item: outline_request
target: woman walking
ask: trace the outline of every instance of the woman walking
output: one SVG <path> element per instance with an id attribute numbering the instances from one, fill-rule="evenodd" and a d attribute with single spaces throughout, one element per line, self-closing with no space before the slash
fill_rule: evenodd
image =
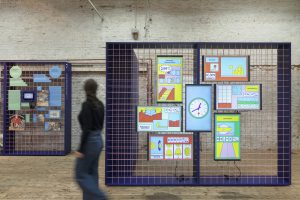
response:
<path id="1" fill-rule="evenodd" d="M 96 96 L 98 86 L 95 80 L 89 79 L 84 83 L 84 88 L 86 95 L 86 101 L 82 104 L 82 108 L 78 118 L 82 131 L 80 146 L 77 152 L 75 152 L 75 156 L 77 157 L 76 162 L 75 172 L 76 176 L 76 180 L 83 192 L 83 200 L 101 200 L 107 199 L 106 195 L 99 187 L 99 179 L 98 168 L 99 158 L 103 147 L 103 143 L 101 133 L 103 127 L 104 117 L 104 105 Z"/>

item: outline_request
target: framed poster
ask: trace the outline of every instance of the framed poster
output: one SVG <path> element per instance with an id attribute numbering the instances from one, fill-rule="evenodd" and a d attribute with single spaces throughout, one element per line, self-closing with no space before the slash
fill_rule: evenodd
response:
<path id="1" fill-rule="evenodd" d="M 245 82 L 250 80 L 249 65 L 249 56 L 203 56 L 202 59 L 202 77 L 203 81 L 243 81 Z"/>
<path id="2" fill-rule="evenodd" d="M 61 123 L 59 122 L 45 122 L 44 127 L 45 127 L 44 131 L 45 129 L 45 132 L 56 131 L 61 131 Z"/>
<path id="3" fill-rule="evenodd" d="M 220 110 L 261 110 L 262 108 L 262 85 L 215 85 L 215 109 Z"/>
<path id="4" fill-rule="evenodd" d="M 34 90 L 28 91 L 26 91 L 22 90 L 21 93 L 21 102 L 35 102 L 36 100 L 36 92 Z"/>
<path id="5" fill-rule="evenodd" d="M 148 138 L 149 143 L 148 146 L 149 160 L 191 160 L 193 157 L 193 145 L 192 147 L 193 141 L 193 135 L 191 134 L 168 134 L 164 135 L 149 135 L 149 140 Z"/>
<path id="6" fill-rule="evenodd" d="M 181 132 L 182 130 L 182 107 L 180 106 L 175 107 L 159 106 L 138 106 L 137 109 L 137 131 L 140 132 Z"/>
<path id="7" fill-rule="evenodd" d="M 49 106 L 49 91 L 47 90 L 40 90 L 42 91 L 38 91 L 37 94 L 37 101 L 36 106 L 46 107 Z"/>
<path id="8" fill-rule="evenodd" d="M 240 114 L 229 114 L 223 113 L 221 114 L 215 114 L 215 135 L 214 133 L 215 146 L 214 159 L 217 161 L 222 161 L 220 160 L 229 161 L 240 160 Z"/>
<path id="9" fill-rule="evenodd" d="M 49 106 L 61 106 L 62 96 L 62 91 L 61 86 L 49 86 Z"/>
<path id="10" fill-rule="evenodd" d="M 186 97 L 185 124 L 185 130 L 189 132 L 198 131 L 210 131 L 212 130 L 211 117 L 212 110 L 211 105 L 212 105 L 211 101 L 212 95 L 212 86 L 210 85 L 191 85 L 187 84 L 186 87 Z"/>
<path id="11" fill-rule="evenodd" d="M 157 102 L 182 102 L 182 77 L 183 57 L 181 56 L 157 56 Z"/>
<path id="12" fill-rule="evenodd" d="M 164 136 L 162 135 L 158 136 L 159 135 L 155 136 L 150 136 L 149 139 L 149 159 L 152 160 L 163 160 L 164 158 Z"/>
<path id="13" fill-rule="evenodd" d="M 10 115 L 9 124 L 9 130 L 12 131 L 24 131 L 25 129 L 25 115 L 23 114 L 15 114 L 11 116 Z"/>

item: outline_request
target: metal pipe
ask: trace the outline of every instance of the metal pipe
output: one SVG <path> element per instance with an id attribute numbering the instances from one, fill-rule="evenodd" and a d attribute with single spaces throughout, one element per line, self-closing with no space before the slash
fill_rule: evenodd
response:
<path id="1" fill-rule="evenodd" d="M 95 6 L 91 0 L 88 0 L 89 2 L 95 10 L 101 19 L 103 22 L 104 20 L 104 18 L 103 17 Z"/>

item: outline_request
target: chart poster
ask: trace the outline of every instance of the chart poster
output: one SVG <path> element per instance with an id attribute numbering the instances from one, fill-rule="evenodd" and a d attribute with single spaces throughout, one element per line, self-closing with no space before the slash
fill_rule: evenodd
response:
<path id="1" fill-rule="evenodd" d="M 262 92 L 261 85 L 216 85 L 215 88 L 216 86 L 215 93 L 216 91 L 215 99 L 216 97 L 215 104 L 216 104 L 215 108 L 218 110 L 261 110 L 262 106 L 261 107 L 262 98 L 261 96 Z"/>
<path id="2" fill-rule="evenodd" d="M 202 69 L 203 69 L 202 77 L 204 81 L 249 81 L 249 57 L 247 56 L 203 56 L 203 65 Z"/>
<path id="3" fill-rule="evenodd" d="M 211 123 L 212 117 L 211 99 L 212 97 L 212 86 L 210 85 L 186 85 L 186 105 L 185 116 L 186 114 L 185 127 L 186 131 L 211 131 L 212 129 L 212 121 Z"/>
<path id="4" fill-rule="evenodd" d="M 192 146 L 193 142 L 193 135 L 191 134 L 168 134 L 164 135 L 150 135 L 149 138 L 149 159 L 152 160 L 191 160 L 193 157 L 193 150 Z"/>
<path id="5" fill-rule="evenodd" d="M 174 56 L 170 57 L 166 56 L 157 56 L 157 102 L 182 102 L 182 77 L 183 57 L 181 56 Z"/>
<path id="6" fill-rule="evenodd" d="M 137 126 L 137 131 L 140 132 L 178 132 L 182 131 L 182 107 L 178 106 L 178 107 L 156 106 L 138 106 L 137 109 L 137 121 L 138 119 Z"/>
<path id="7" fill-rule="evenodd" d="M 224 114 L 215 114 L 215 160 L 240 160 L 240 114 L 226 114 L 222 113 Z"/>

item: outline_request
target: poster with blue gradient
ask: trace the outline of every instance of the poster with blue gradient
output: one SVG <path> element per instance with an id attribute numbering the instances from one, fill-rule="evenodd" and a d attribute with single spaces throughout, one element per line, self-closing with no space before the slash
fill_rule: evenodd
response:
<path id="1" fill-rule="evenodd" d="M 160 159 L 164 159 L 164 137 L 162 136 L 151 136 L 150 139 L 150 159 L 153 160 L 157 159 L 160 160 Z"/>
<path id="2" fill-rule="evenodd" d="M 50 103 L 49 101 L 50 106 L 61 106 L 62 94 L 61 86 L 49 86 L 50 98 Z"/>
<path id="3" fill-rule="evenodd" d="M 212 86 L 210 85 L 186 85 L 186 112 L 185 110 L 186 119 L 185 130 L 188 131 L 194 132 L 195 131 L 211 131 L 211 110 Z"/>

